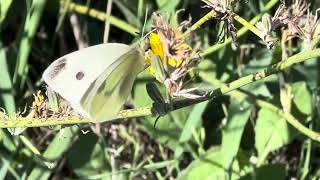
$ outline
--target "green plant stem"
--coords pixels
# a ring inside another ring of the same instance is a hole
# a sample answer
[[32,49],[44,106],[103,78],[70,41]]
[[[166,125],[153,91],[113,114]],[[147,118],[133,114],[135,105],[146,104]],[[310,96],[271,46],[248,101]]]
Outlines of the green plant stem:
[[[52,117],[46,119],[42,118],[20,117],[7,117],[4,113],[0,113],[0,128],[19,127],[39,127],[48,126],[65,125],[76,124],[91,123],[95,123],[92,119],[88,118],[84,118],[77,116],[69,116],[64,118],[60,118]],[[112,119],[104,121],[104,122],[109,121],[114,121],[120,119],[139,117],[145,116],[152,115],[151,106],[150,107],[146,107],[120,111],[117,116]]]
[[211,17],[212,19],[215,13],[212,9],[210,12],[209,12],[195,23],[183,34],[183,36],[187,36],[188,35],[192,32],[197,29],[207,21],[211,19]]
[[255,34],[262,39],[263,38],[259,30],[253,25],[249,22],[244,19],[238,15],[235,15],[233,18],[240,23],[245,27]]
[[[186,99],[173,102],[173,110],[175,110],[202,102],[230,92],[250,83],[260,80],[266,77],[279,72],[297,63],[299,63],[311,58],[320,57],[320,49],[316,49],[314,50],[306,51],[293,56],[259,72],[246,76],[227,84],[226,85],[209,92],[203,98],[199,99]],[[90,119],[86,118],[72,117],[67,117],[62,119],[57,118],[39,119],[35,118],[15,117],[11,118],[4,115],[0,113],[0,128],[17,127],[31,127],[50,126],[66,124],[95,123]],[[152,115],[158,115],[152,111],[152,107],[149,106],[140,108],[120,111],[117,117],[114,117],[114,119],[119,119],[137,117]],[[291,119],[294,124],[294,117],[291,117],[286,113],[287,119]],[[298,130],[304,131],[306,130],[300,127],[302,126],[296,125],[299,129]],[[111,121],[110,119],[105,121]]]
[[88,6],[81,5],[71,2],[69,5],[68,9],[71,11],[74,11],[80,14],[85,14],[98,19],[102,21],[106,21],[112,25],[116,27],[135,36],[137,36],[140,31],[139,29],[118,18],[112,15],[108,16],[104,13],[106,12],[99,11],[91,8],[86,7]]

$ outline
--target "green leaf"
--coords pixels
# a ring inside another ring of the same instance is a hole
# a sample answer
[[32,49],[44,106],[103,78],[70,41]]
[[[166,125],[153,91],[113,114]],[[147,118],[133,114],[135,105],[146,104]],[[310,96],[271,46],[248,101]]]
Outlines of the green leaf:
[[[309,59],[309,60],[304,62],[304,66],[306,69],[307,74],[305,74],[306,79],[307,77],[307,82],[308,84],[312,89],[317,87],[318,86],[319,86],[320,75],[319,74],[319,62],[318,58],[312,58],[314,59]],[[319,29],[318,27],[317,29]]]
[[240,102],[232,97],[231,102],[231,103],[228,110],[227,123],[223,129],[222,132],[223,132],[222,143],[222,150],[224,153],[224,166],[227,170],[228,169],[230,168],[234,159],[235,159],[239,149],[242,135],[243,132],[247,122],[251,113],[252,107],[250,104],[245,101],[244,102]]
[[[179,174],[177,179],[180,180],[194,180],[199,179],[203,180],[220,179],[229,179],[228,176],[228,172],[223,168],[224,152],[222,151],[218,148],[213,148],[209,150],[208,150],[206,154],[198,159],[193,161],[188,167]],[[232,179],[238,179],[239,177],[239,165],[237,161],[234,161],[233,166],[232,174],[231,175]]]
[[262,49],[261,51],[257,52],[253,55],[253,59],[250,60],[248,64],[247,64],[245,69],[243,70],[243,74],[246,75],[255,73],[262,70],[262,69],[267,67],[271,64],[272,58],[271,54],[272,55],[270,51],[266,49]]
[[196,105],[195,106],[192,110],[188,118],[181,134],[179,140],[181,142],[185,142],[189,140],[192,136],[192,128],[196,128],[201,120],[202,120],[202,115],[205,109],[206,108],[209,101],[205,101],[207,102],[203,102]]
[[153,55],[151,59],[151,63],[150,68],[153,68],[155,70],[155,74],[154,75],[157,80],[162,83],[164,82],[166,77],[167,77],[165,69],[162,61],[159,56],[155,55]]
[[[202,119],[202,115],[206,108],[209,102],[210,101],[205,101],[207,102],[203,102],[196,105],[195,106],[192,110],[188,118],[180,135],[179,140],[179,144],[184,143],[190,140],[192,136],[192,129],[197,127],[198,125],[199,127],[199,123]],[[181,145],[175,149],[175,158],[178,158],[185,150],[185,148]]]
[[78,140],[77,140],[72,148],[67,154],[67,157],[68,161],[77,175],[77,176],[81,178],[86,179],[90,176],[109,172],[111,171],[111,168],[109,164],[106,160],[105,148],[106,148],[96,135],[93,133],[86,133],[88,134],[84,134],[80,135]]
[[312,112],[311,100],[311,96],[306,84],[306,82],[297,82],[292,85],[293,99],[294,104],[295,104],[299,111],[306,115],[310,115]]
[[268,97],[272,97],[272,95],[268,89],[264,81],[258,81],[251,83],[243,87],[241,87],[241,89],[251,93],[257,96],[262,95],[260,96]]
[[[262,70],[262,69],[267,67],[270,65],[272,58],[271,60],[270,52],[266,51],[263,55],[257,55],[247,64],[245,69],[243,71],[243,75],[253,74],[257,72]],[[261,95],[267,97],[271,97],[272,95],[269,91],[265,83],[266,79],[263,80],[254,82],[240,88],[251,93],[258,96],[259,95]]]
[[267,157],[268,153],[281,147],[289,143],[296,136],[297,132],[294,128],[287,123],[286,120],[281,117],[275,112],[265,108],[263,108],[259,111],[255,129],[256,133],[255,140],[255,146],[258,152],[258,158],[260,163],[262,163],[265,159]]
[[270,164],[272,165],[267,165],[259,167],[260,168],[255,169],[254,173],[251,173],[244,176],[239,179],[242,180],[251,180],[255,179],[260,180],[268,180],[272,179],[277,180],[282,180],[286,179],[286,170],[285,165],[281,164]]
[[131,4],[130,1],[125,3],[129,3],[127,4],[126,4],[122,2],[117,0],[118,1],[113,1],[117,7],[118,7],[125,17],[128,23],[129,21],[131,25],[132,24],[138,27],[141,27],[141,24],[138,17],[127,7],[131,7],[127,5],[130,5]]
[[180,1],[181,0],[156,0],[156,2],[158,6],[159,9],[164,12],[174,12],[176,8]]

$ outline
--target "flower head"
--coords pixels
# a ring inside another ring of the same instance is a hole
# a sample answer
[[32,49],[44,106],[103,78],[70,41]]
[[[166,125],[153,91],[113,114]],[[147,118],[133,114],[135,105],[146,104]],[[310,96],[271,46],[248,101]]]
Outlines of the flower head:
[[47,116],[47,110],[46,103],[44,97],[41,93],[41,91],[38,91],[35,95],[35,93],[33,94],[34,98],[34,101],[32,103],[31,110],[27,116],[29,117],[46,118]]
[[[189,37],[183,34],[183,30],[185,27],[185,25],[181,25],[177,27],[172,27],[162,15],[155,13],[152,18],[153,18],[153,24],[155,28],[153,32],[149,36],[149,40],[150,48],[146,52],[145,56],[146,62],[151,64],[150,73],[157,78],[157,80],[164,84],[166,87],[169,95],[172,97],[180,96],[182,93],[178,93],[183,90],[185,77],[193,64],[194,61],[200,58],[195,58],[195,52],[191,46],[189,45],[187,41]],[[159,59],[161,63],[159,67],[152,66],[152,61],[155,61],[155,57]],[[158,78],[157,73],[158,71],[163,72],[163,77]]]
[[273,17],[266,15],[263,16],[262,21],[257,23],[256,26],[262,34],[264,38],[263,40],[268,44],[269,43],[265,40],[271,37],[270,33],[280,27],[283,27],[282,39],[284,42],[295,37],[299,37],[299,38],[310,42],[313,37],[314,32],[318,22],[317,12],[315,16],[309,13],[308,9],[311,5],[305,0],[294,0],[292,5],[288,7],[285,4],[282,0],[280,5],[276,11]]

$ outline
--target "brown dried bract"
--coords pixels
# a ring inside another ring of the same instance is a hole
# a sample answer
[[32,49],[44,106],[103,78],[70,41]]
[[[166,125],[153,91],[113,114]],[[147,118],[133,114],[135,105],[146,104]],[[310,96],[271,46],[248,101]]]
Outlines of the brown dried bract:
[[232,37],[233,41],[235,41],[237,36],[236,33],[236,29],[234,25],[234,21],[233,17],[235,14],[231,9],[232,4],[239,1],[235,0],[201,0],[206,4],[204,7],[212,9],[215,13],[214,14],[214,18],[224,22],[223,26],[224,30],[224,36],[225,38]]

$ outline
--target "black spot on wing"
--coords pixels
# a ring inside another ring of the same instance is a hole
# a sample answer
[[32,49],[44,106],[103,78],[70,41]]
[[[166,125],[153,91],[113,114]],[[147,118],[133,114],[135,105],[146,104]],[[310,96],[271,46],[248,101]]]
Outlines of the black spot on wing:
[[54,79],[57,75],[65,69],[66,65],[66,63],[67,59],[63,58],[62,58],[58,60],[57,61],[54,65],[53,69],[50,74],[50,79]]
[[79,71],[76,75],[76,79],[79,80],[83,79],[83,78],[85,75],[86,74],[82,71]]

